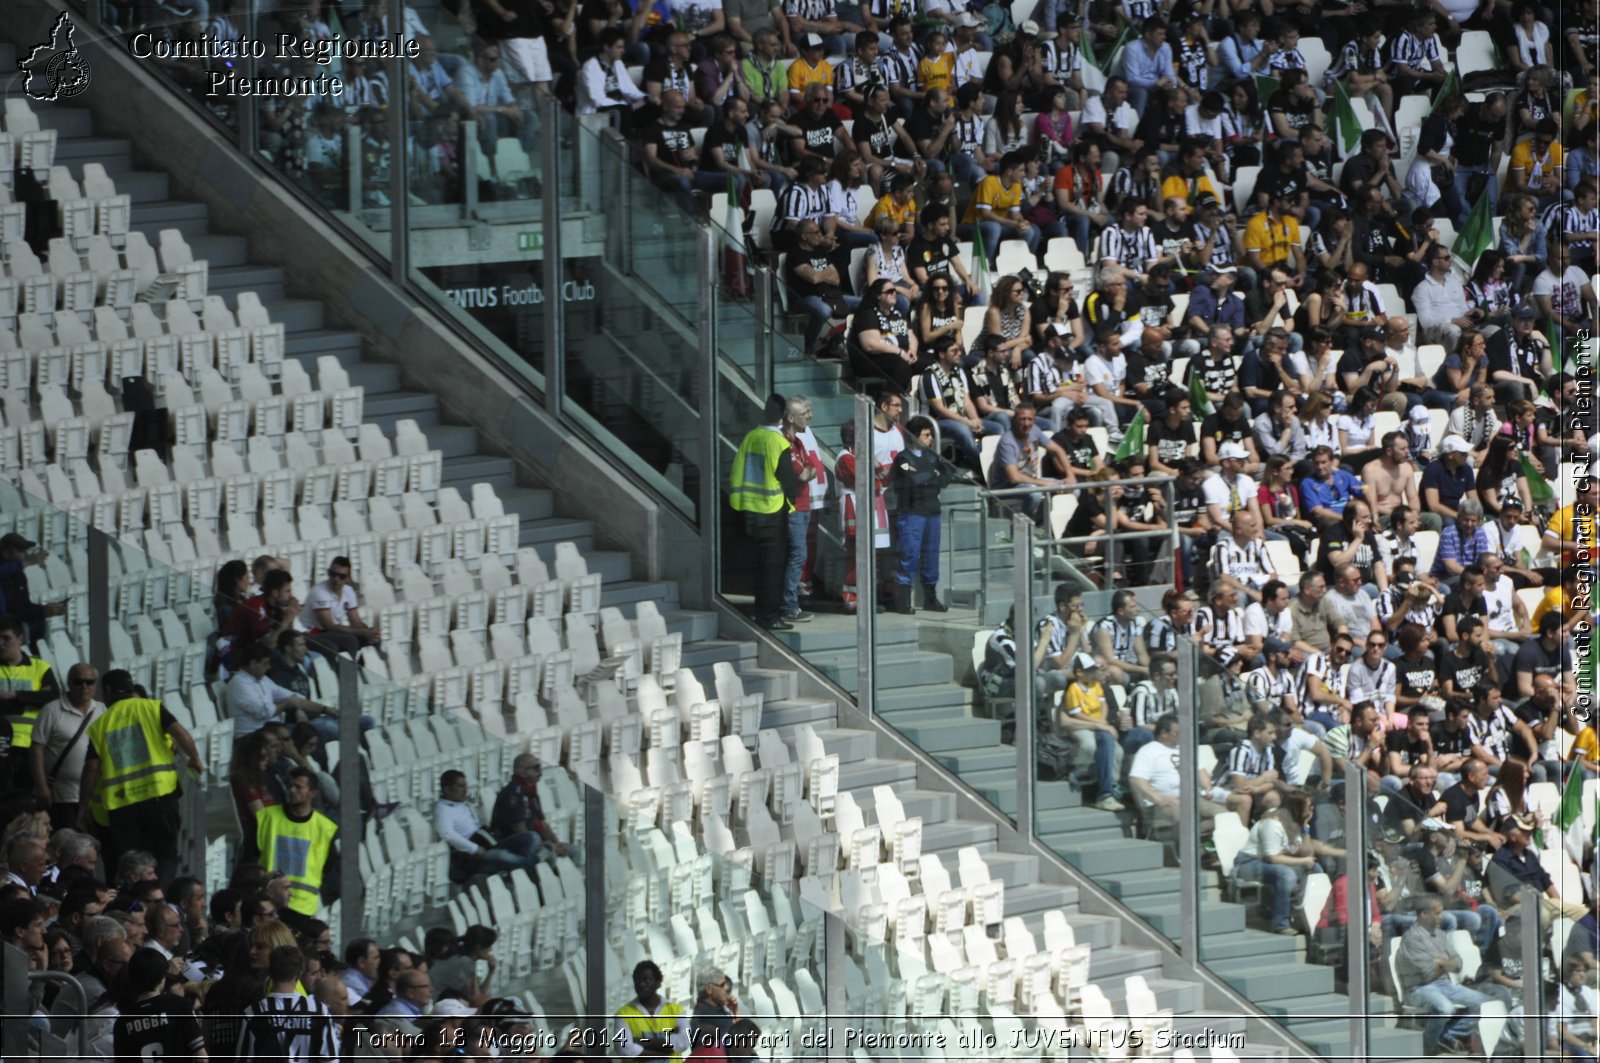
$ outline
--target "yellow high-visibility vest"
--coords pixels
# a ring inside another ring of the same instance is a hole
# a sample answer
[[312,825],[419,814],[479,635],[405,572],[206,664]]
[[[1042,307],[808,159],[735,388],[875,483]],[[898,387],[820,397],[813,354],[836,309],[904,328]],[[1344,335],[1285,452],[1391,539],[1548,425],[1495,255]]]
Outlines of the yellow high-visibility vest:
[[[631,1002],[623,1006],[617,1013],[635,1039],[642,1036],[670,1034],[676,1030],[680,1019],[685,1013],[683,1007],[674,1003],[663,1003],[657,1015],[650,1015],[635,1003]],[[676,1061],[682,1059],[682,1054],[674,1054],[666,1058]]]
[[338,827],[326,816],[314,810],[306,821],[292,820],[283,806],[273,805],[265,808],[256,814],[259,847],[262,865],[269,871],[282,871],[291,884],[290,909],[314,917],[320,907],[323,874]]
[[[43,689],[43,678],[52,671],[49,662],[24,654],[22,662],[16,665],[0,665],[0,690],[24,692],[38,692]],[[43,707],[36,706],[10,714],[12,725],[12,748],[23,749],[31,747],[34,725]]]
[[87,737],[101,763],[101,771],[96,794],[108,812],[174,793],[179,786],[171,742],[161,726],[161,701],[149,698],[129,697],[114,703],[89,726]]
[[731,505],[735,511],[762,514],[770,514],[786,511],[788,504],[776,473],[780,461],[787,460],[791,442],[780,432],[768,426],[750,430],[742,442],[730,473]]

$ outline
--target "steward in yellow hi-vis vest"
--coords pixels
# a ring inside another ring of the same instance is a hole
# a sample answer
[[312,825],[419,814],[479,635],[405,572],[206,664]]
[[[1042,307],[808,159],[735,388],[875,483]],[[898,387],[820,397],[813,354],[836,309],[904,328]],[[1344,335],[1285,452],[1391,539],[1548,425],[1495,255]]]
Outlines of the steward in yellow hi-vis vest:
[[103,808],[107,866],[114,866],[123,853],[136,849],[154,854],[163,882],[176,872],[180,823],[179,804],[180,784],[174,750],[184,753],[197,773],[203,772],[204,763],[189,732],[158,700],[147,697],[124,669],[108,671],[102,678],[102,695],[109,708],[90,725],[81,792],[94,798],[80,803],[79,828],[87,828],[92,803],[99,817]]
[[289,908],[305,916],[315,916],[324,901],[324,879],[329,868],[338,827],[333,821],[313,808],[319,787],[315,774],[303,767],[290,770],[285,804],[266,807],[256,814],[257,838],[262,866],[270,872],[283,872],[290,884]]
[[618,1010],[613,1040],[620,1056],[680,1061],[690,1048],[688,1013],[683,1006],[662,1000],[660,993],[663,977],[660,969],[653,961],[645,960],[636,965],[632,975],[637,998]]
[[[26,750],[31,747],[34,723],[43,707],[61,696],[58,682],[49,662],[29,655],[25,650],[26,626],[17,616],[0,613],[0,714],[5,718],[0,727],[0,745],[13,750]],[[12,759],[19,773],[27,773],[29,753],[15,754]],[[31,778],[23,784],[31,788]]]
[[783,619],[784,570],[786,563],[790,502],[803,487],[789,455],[793,442],[782,421],[786,405],[780,396],[768,399],[765,424],[748,431],[741,444],[729,476],[729,505],[743,517],[744,528],[754,545],[753,617],[758,624],[770,630],[789,630],[789,625]]

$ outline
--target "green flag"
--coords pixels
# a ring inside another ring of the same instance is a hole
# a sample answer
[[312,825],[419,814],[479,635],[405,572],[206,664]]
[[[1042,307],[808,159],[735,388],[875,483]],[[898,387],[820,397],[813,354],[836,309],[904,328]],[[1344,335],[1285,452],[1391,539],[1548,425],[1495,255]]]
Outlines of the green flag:
[[[1552,825],[1557,836],[1564,836],[1576,824],[1580,824],[1582,819],[1582,792],[1584,780],[1584,774],[1574,763],[1562,793],[1561,801],[1556,811]],[[1542,836],[1540,840],[1541,847],[1547,847]]]
[[1128,427],[1113,457],[1113,462],[1119,462],[1130,457],[1142,457],[1145,450],[1145,410],[1141,407]]
[[1553,319],[1547,324],[1546,339],[1551,351],[1554,374],[1563,372],[1563,365],[1562,346],[1556,325]]
[[1257,97],[1264,109],[1272,95],[1279,91],[1281,84],[1277,78],[1263,75],[1255,75],[1253,79],[1257,93]]
[[1452,251],[1470,273],[1484,250],[1491,246],[1494,240],[1493,221],[1494,206],[1490,193],[1491,186],[1486,186],[1458,232]]
[[1087,33],[1082,37],[1081,50],[1084,60],[1092,64],[1103,73],[1110,74],[1114,69],[1120,52],[1132,32],[1132,24],[1126,24],[1107,51],[1104,59],[1099,58],[1093,46],[1094,33]]
[[1460,94],[1460,88],[1456,72],[1453,66],[1449,71],[1445,80],[1436,94],[1430,111],[1430,115],[1436,111],[1445,102],[1453,96]]
[[1192,406],[1192,416],[1194,420],[1202,420],[1212,414],[1213,409],[1204,385],[1203,377],[1196,367],[1191,364],[1190,371],[1190,394]]
[[1332,110],[1335,138],[1339,146],[1340,154],[1348,156],[1355,150],[1361,138],[1362,130],[1359,118],[1356,114],[1343,81],[1341,80],[1334,83],[1334,101]]
[[975,298],[987,303],[990,290],[989,267],[989,258],[983,237],[983,230],[981,224],[974,224],[973,229],[973,260],[972,279]]
[[1544,505],[1553,501],[1555,496],[1552,487],[1539,471],[1534,467],[1526,455],[1520,455],[1519,460],[1522,473],[1528,481],[1531,498],[1536,506]]

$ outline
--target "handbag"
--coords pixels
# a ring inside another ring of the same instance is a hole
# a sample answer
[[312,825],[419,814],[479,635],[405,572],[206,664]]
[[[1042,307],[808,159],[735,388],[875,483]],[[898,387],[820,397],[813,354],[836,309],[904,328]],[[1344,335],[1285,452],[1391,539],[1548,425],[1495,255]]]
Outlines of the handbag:
[[69,741],[63,748],[56,761],[47,773],[47,779],[53,779],[69,754],[84,734],[87,728],[95,717],[94,713],[86,713],[79,726]]

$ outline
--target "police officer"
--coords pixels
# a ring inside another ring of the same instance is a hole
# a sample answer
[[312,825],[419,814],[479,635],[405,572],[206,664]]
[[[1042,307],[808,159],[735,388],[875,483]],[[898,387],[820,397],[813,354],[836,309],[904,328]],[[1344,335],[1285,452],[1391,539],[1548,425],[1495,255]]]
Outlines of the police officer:
[[304,916],[314,916],[323,902],[333,845],[339,829],[331,819],[313,809],[319,788],[316,774],[298,766],[289,772],[285,804],[267,806],[256,814],[257,839],[262,865],[270,872],[281,871],[290,883],[289,908]]
[[169,882],[176,872],[179,829],[179,780],[173,749],[183,753],[202,780],[205,765],[188,730],[156,699],[147,697],[124,669],[108,671],[102,678],[102,696],[109,708],[90,725],[81,792],[94,798],[79,805],[78,828],[87,830],[91,809],[105,831],[107,867],[114,867],[122,854],[135,848],[155,855],[160,882]]
[[745,528],[756,547],[753,615],[757,624],[770,631],[791,631],[793,626],[781,617],[788,515],[801,484],[789,458],[790,442],[781,423],[786,401],[776,394],[767,401],[764,424],[750,430],[741,443],[730,474],[730,506],[743,515]]
[[[50,664],[42,659],[31,656],[24,649],[27,628],[18,616],[0,613],[0,713],[6,718],[0,724],[0,757],[9,749],[17,751],[10,756],[18,786],[31,787],[31,749],[34,723],[43,707],[60,697],[58,682]],[[0,771],[0,780],[11,781],[6,773]]]

